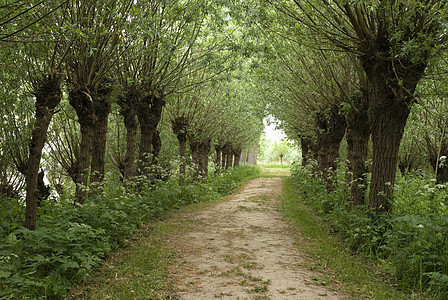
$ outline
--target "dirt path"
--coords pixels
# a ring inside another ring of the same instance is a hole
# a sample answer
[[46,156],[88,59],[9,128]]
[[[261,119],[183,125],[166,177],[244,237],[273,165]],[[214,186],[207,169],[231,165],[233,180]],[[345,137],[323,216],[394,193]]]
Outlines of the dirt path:
[[300,266],[304,259],[293,244],[300,240],[296,233],[282,218],[281,214],[277,209],[278,198],[282,190],[282,180],[278,177],[271,178],[259,178],[249,182],[238,192],[228,197],[228,200],[189,215],[184,216],[191,224],[194,231],[180,232],[170,237],[170,242],[179,255],[176,265],[171,270],[175,293],[181,299],[315,299],[342,299],[343,297],[325,287],[316,284],[316,278],[322,276]]

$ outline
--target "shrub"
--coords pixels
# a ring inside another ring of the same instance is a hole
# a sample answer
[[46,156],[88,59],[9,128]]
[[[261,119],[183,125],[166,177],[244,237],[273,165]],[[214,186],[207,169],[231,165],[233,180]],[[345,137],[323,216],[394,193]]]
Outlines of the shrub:
[[393,214],[377,216],[373,218],[367,207],[361,206],[352,211],[348,208],[348,197],[344,194],[344,188],[341,183],[336,190],[328,195],[325,191],[325,186],[319,179],[300,167],[294,166],[292,174],[304,200],[327,221],[332,224],[332,230],[340,235],[350,246],[353,250],[361,252],[372,258],[379,258],[388,260],[392,266],[396,277],[400,282],[402,287],[428,291],[431,296],[446,299],[448,295],[448,194],[445,186],[437,186],[428,178],[422,177],[421,172],[404,176],[398,174],[393,201]]
[[38,230],[30,231],[24,228],[22,223],[17,220],[23,220],[24,210],[23,203],[3,200],[0,218],[0,299],[28,299],[45,299],[62,298],[70,286],[84,278],[91,270],[100,265],[108,254],[122,244],[129,235],[142,224],[163,216],[167,211],[193,203],[208,201],[232,192],[245,177],[259,173],[260,168],[244,165],[221,174],[212,176],[204,182],[180,186],[176,178],[153,185],[143,181],[143,189],[138,193],[130,193],[118,188],[110,189],[95,197],[87,200],[85,204],[74,207],[71,201],[60,200],[47,202],[39,210]]

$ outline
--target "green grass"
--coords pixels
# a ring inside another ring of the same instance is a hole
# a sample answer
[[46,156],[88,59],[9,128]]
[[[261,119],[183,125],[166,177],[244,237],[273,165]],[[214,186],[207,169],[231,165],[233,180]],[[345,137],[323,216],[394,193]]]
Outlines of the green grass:
[[174,253],[163,245],[162,237],[173,229],[168,223],[163,221],[158,223],[151,229],[145,226],[141,228],[125,246],[108,259],[104,265],[96,272],[82,285],[77,288],[72,290],[68,299],[158,299],[159,292],[168,289],[167,282],[168,266],[171,264],[174,257]]
[[342,291],[352,296],[352,299],[414,299],[419,298],[394,289],[391,284],[387,283],[387,278],[380,275],[381,273],[377,267],[371,262],[365,258],[353,254],[347,248],[336,236],[330,234],[329,229],[323,225],[321,219],[302,201],[297,189],[290,178],[284,179],[284,192],[282,196],[281,206],[285,216],[296,224],[305,239],[298,245],[299,249],[309,255],[311,259],[307,267],[321,271],[326,274],[325,281],[334,286],[339,285]]
[[[168,216],[166,220],[156,222],[151,226],[143,226],[128,240],[126,244],[111,256],[102,267],[81,285],[71,291],[70,296],[66,299],[164,299],[173,293],[168,278],[169,274],[168,267],[174,263],[176,256],[175,252],[165,244],[165,238],[176,231],[185,230],[190,230],[194,224],[187,220],[175,220]],[[191,204],[172,213],[178,213],[195,211],[221,201],[218,199],[214,201]]]
[[262,167],[267,168],[288,168],[288,170],[291,166],[291,164],[287,163],[280,164],[276,163],[270,163],[268,164],[261,164]]

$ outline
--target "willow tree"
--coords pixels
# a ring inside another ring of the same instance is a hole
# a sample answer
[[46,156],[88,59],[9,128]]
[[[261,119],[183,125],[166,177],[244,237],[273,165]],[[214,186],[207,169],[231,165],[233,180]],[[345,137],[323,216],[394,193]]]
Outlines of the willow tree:
[[444,45],[446,16],[448,8],[445,1],[402,0],[374,1],[353,1],[325,0],[313,1],[309,0],[299,1],[294,0],[277,3],[277,8],[295,21],[305,26],[336,48],[356,54],[367,77],[368,116],[372,133],[373,147],[373,161],[369,200],[369,207],[378,213],[391,211],[390,197],[394,186],[399,147],[405,125],[414,101],[414,94],[417,84],[424,74],[429,60]]
[[[123,117],[127,132],[127,145],[126,152],[122,165],[123,178],[127,180],[135,174],[134,158],[138,155],[138,174],[147,174],[155,158],[157,144],[157,127],[161,119],[162,112],[166,104],[166,97],[178,91],[178,82],[184,74],[186,68],[192,61],[191,57],[192,49],[200,33],[208,4],[195,1],[186,1],[165,0],[161,1],[136,2],[125,31],[125,42],[128,46],[128,51],[121,59],[117,67],[118,73],[122,74],[119,79],[122,87],[122,93],[119,101],[120,113]],[[136,156],[136,141],[138,129],[140,127],[140,140],[138,154]]]
[[434,177],[437,183],[442,184],[448,182],[448,166],[446,162],[446,157],[448,157],[448,105],[447,101],[448,91],[446,71],[446,53],[439,59],[432,60],[429,68],[431,69],[430,76],[426,76],[419,85],[417,91],[419,106],[413,109],[406,127],[405,138],[400,149],[400,158],[399,165],[400,169],[403,173],[420,168],[424,169],[428,165],[432,166],[434,173]]
[[[18,170],[25,176],[26,186],[26,202],[25,227],[31,230],[36,229],[37,209],[38,203],[44,195],[45,188],[43,181],[43,173],[39,174],[42,152],[45,143],[50,122],[62,97],[61,85],[63,76],[60,67],[63,55],[58,55],[59,40],[54,35],[56,26],[63,25],[57,22],[58,9],[65,5],[67,1],[61,2],[49,1],[45,3],[39,2],[28,5],[18,2],[1,7],[9,12],[4,16],[0,16],[2,27],[7,33],[0,35],[0,41],[8,41],[16,57],[10,56],[10,61],[5,57],[4,63],[12,63],[19,72],[12,72],[20,77],[15,79],[23,84],[21,89],[28,88],[35,98],[34,107],[34,117],[28,125],[32,129],[28,147],[17,147],[17,149],[27,149],[27,154]],[[11,119],[18,118],[17,114],[11,114]],[[22,135],[28,130],[20,130]]]
[[80,203],[84,202],[87,192],[89,175],[91,170],[90,182],[101,183],[104,173],[106,142],[108,119],[111,106],[111,93],[113,89],[113,79],[110,71],[120,54],[119,44],[121,31],[127,19],[133,1],[123,1],[119,2],[106,0],[100,1],[73,1],[63,12],[67,22],[67,32],[63,32],[67,37],[64,41],[69,50],[66,57],[65,70],[69,87],[69,102],[76,111],[81,130],[81,137],[78,166],[78,182],[76,192],[76,201]]

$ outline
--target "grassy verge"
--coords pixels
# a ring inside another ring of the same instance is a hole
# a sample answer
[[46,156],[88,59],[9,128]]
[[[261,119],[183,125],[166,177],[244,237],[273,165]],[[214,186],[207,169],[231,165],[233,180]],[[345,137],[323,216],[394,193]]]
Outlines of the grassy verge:
[[[165,242],[167,237],[175,231],[184,230],[188,230],[191,225],[187,220],[176,220],[168,216],[167,219],[162,221],[156,222],[150,226],[148,225],[142,227],[130,238],[124,246],[108,258],[104,265],[93,274],[81,285],[77,288],[72,290],[68,299],[171,299],[168,291],[172,290],[168,280],[169,266],[173,264],[176,257],[176,253],[171,248],[167,247]],[[202,207],[210,205],[218,200],[205,203],[198,203],[189,205],[176,211],[176,213],[198,209]]]
[[319,281],[337,287],[338,287],[355,299],[413,299],[412,295],[406,294],[395,289],[388,283],[386,278],[377,270],[373,264],[363,257],[353,255],[341,241],[336,237],[330,234],[329,229],[324,226],[318,216],[302,201],[297,189],[290,178],[284,179],[284,192],[282,196],[282,209],[286,217],[294,222],[299,228],[304,238],[304,242],[298,245],[300,249],[311,257],[312,263],[307,267],[316,268],[328,275]]

